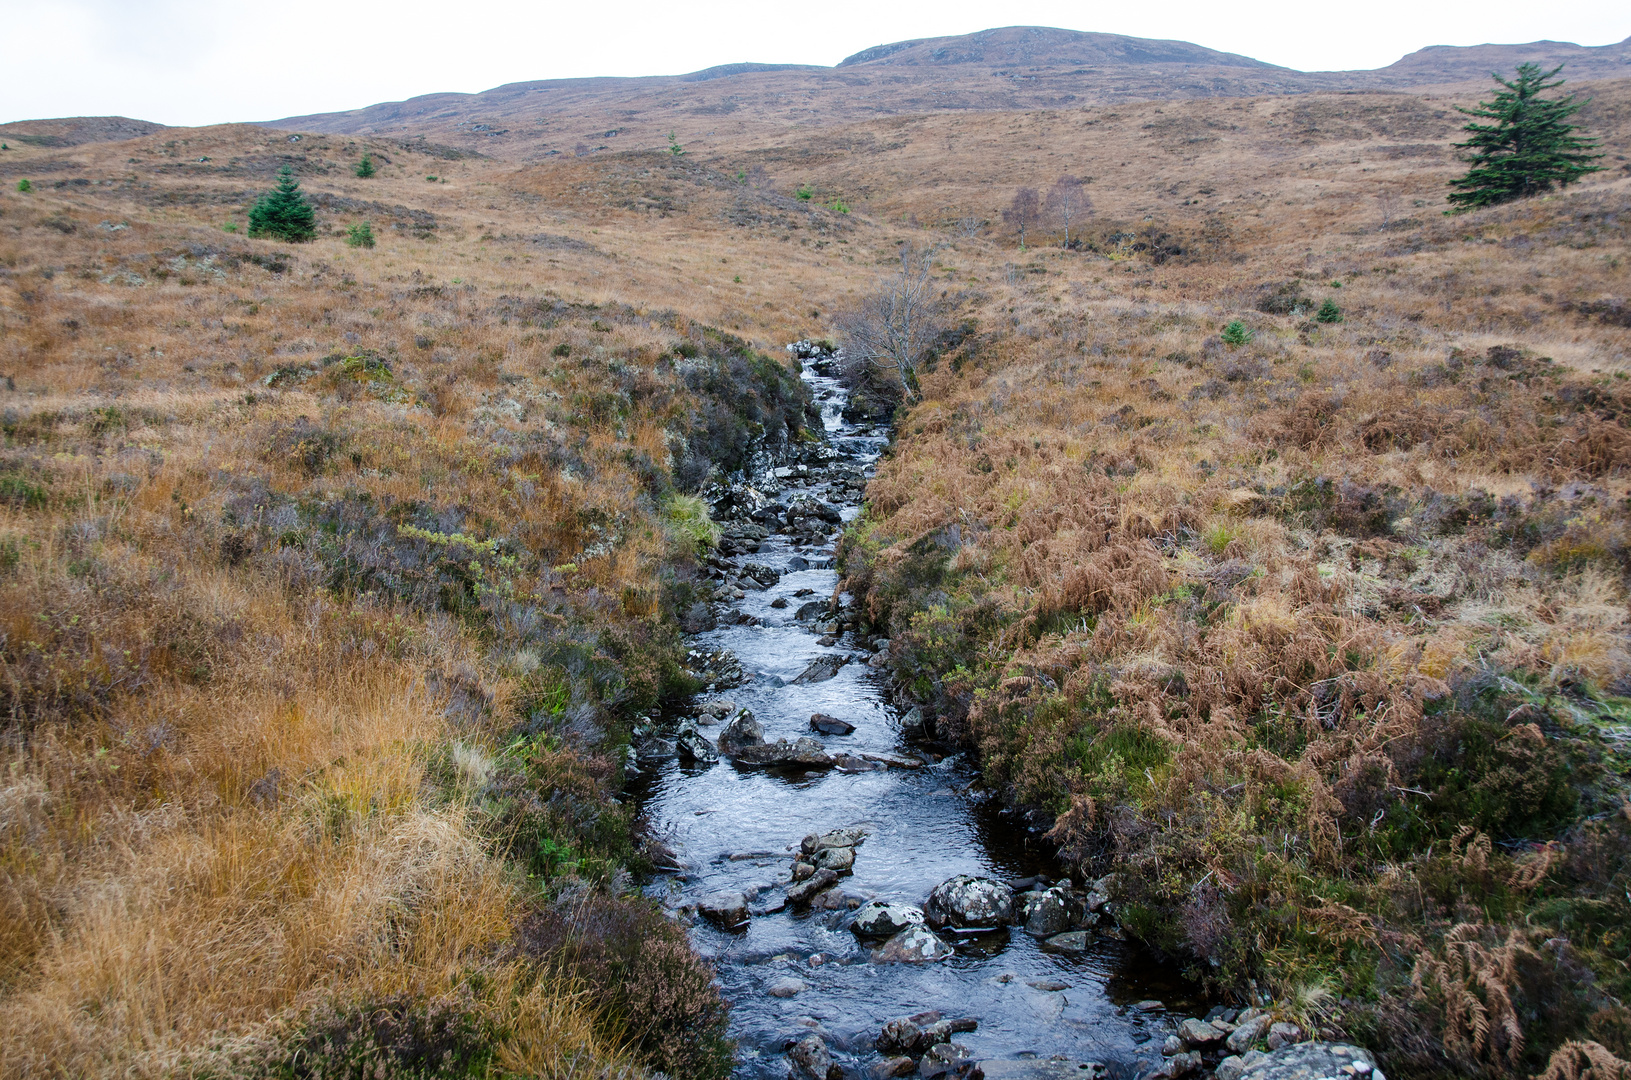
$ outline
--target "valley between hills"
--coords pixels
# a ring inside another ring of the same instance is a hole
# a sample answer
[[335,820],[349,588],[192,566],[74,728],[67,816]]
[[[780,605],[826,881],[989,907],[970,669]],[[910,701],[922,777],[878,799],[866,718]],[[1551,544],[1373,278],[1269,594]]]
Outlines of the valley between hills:
[[[671,78],[543,82],[267,123],[180,129],[114,116],[0,123],[0,1075],[270,1077],[1050,1075],[1052,1052],[1120,1076],[1266,1076],[1312,1046],[1368,1050],[1346,1075],[1625,1078],[1631,1044],[1631,81],[1625,45],[1427,49],[1379,72],[1299,73],[1184,44],[1016,28],[867,50],[834,69],[749,65]],[[1523,59],[1562,61],[1602,170],[1542,196],[1447,216],[1466,108]],[[901,272],[904,252],[936,317],[911,385],[843,355],[857,311]],[[316,213],[308,243],[247,236],[249,208],[287,167]],[[910,876],[955,871],[1009,890],[998,928]],[[954,841],[904,838],[882,811],[839,818],[869,789],[956,826]],[[1055,190],[1062,175],[1080,182],[1075,216],[1010,227],[1018,189]],[[883,1027],[867,1011],[908,981],[933,1016]],[[773,850],[754,841],[714,797],[782,817]],[[886,943],[854,922],[885,901],[911,909]],[[819,742],[795,762],[769,738]]]

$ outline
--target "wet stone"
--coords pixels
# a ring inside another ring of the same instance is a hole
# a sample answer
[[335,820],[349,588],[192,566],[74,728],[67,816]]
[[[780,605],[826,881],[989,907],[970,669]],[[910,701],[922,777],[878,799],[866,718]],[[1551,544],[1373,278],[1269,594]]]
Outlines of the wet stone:
[[788,888],[786,894],[788,902],[795,905],[807,905],[814,896],[835,884],[839,875],[833,870],[819,869],[807,879]]
[[697,911],[699,915],[723,929],[734,929],[745,926],[749,920],[746,898],[741,892],[715,893],[697,901]]
[[888,937],[923,923],[925,915],[921,909],[911,905],[878,901],[872,901],[863,905],[857,913],[852,929],[857,935],[872,937]]
[[797,1042],[788,1052],[794,1076],[798,1080],[841,1080],[842,1070],[833,1062],[829,1048],[819,1036],[811,1035]]
[[1060,1056],[1050,1058],[981,1060],[976,1064],[987,1080],[1106,1080],[1109,1074],[1108,1066],[1094,1061],[1080,1061]]
[[808,988],[808,984],[802,980],[792,977],[785,977],[774,980],[766,990],[768,996],[779,998],[791,998]]
[[1050,949],[1065,952],[1081,952],[1086,951],[1092,941],[1089,932],[1077,930],[1065,932],[1046,939],[1045,944]]
[[1314,1080],[1325,1077],[1335,1077],[1344,1080],[1386,1080],[1370,1052],[1351,1044],[1317,1041],[1290,1045],[1266,1054],[1250,1053],[1243,1055],[1239,1080]]
[[1188,1018],[1180,1023],[1177,1035],[1187,1047],[1209,1047],[1222,1041],[1225,1033],[1217,1029],[1209,1022],[1194,1018]]
[[892,937],[874,954],[874,961],[881,963],[913,963],[934,962],[947,959],[954,954],[954,950],[926,927],[915,926]]
[[830,715],[816,713],[811,716],[810,721],[811,729],[823,734],[840,736],[852,734],[855,729],[854,725]]
[[997,927],[1009,923],[1012,919],[1014,895],[1011,887],[992,879],[959,874],[935,887],[924,907],[928,923],[933,927],[976,928]]

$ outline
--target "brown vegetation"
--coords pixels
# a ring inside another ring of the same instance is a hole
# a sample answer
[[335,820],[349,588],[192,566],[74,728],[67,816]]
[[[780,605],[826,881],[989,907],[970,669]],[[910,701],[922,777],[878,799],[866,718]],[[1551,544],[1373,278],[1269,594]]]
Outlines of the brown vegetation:
[[[937,337],[848,555],[852,586],[897,644],[903,681],[981,752],[991,782],[1050,826],[1071,857],[1121,873],[1123,923],[1235,992],[1254,977],[1322,1024],[1393,1037],[1397,1072],[1539,1070],[1606,1077],[1624,1056],[1625,788],[1627,401],[1624,266],[1630,102],[1624,82],[1599,84],[1586,121],[1607,137],[1613,170],[1565,196],[1447,220],[1439,215],[1455,121],[1443,97],[1343,95],[901,117],[665,153],[602,153],[517,165],[422,142],[217,128],[6,152],[0,206],[0,661],[6,719],[0,786],[0,1073],[162,1075],[291,1070],[315,1048],[358,1072],[446,1059],[467,1073],[720,1068],[719,1014],[703,969],[627,895],[635,851],[617,790],[626,722],[688,688],[672,615],[691,601],[697,486],[752,447],[800,438],[804,400],[777,355],[898,267],[900,242],[937,250],[931,278],[957,316]],[[1019,251],[989,227],[1019,185],[1047,188],[1066,172],[1082,179],[1096,212],[1074,249]],[[286,162],[318,204],[319,239],[295,248],[223,231]],[[371,220],[379,246],[348,249],[345,228]],[[1235,319],[1256,336],[1230,347],[1218,335]],[[380,175],[352,176],[367,151]],[[1313,318],[1330,297],[1343,321]]]

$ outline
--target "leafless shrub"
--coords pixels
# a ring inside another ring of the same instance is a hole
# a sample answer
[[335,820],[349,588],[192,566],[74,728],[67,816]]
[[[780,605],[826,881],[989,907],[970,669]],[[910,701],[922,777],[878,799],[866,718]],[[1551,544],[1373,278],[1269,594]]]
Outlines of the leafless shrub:
[[931,275],[934,251],[907,247],[901,249],[899,272],[885,279],[854,308],[840,316],[839,325],[846,353],[853,361],[864,362],[893,372],[898,378],[906,401],[915,403],[919,398],[915,370],[946,326],[944,307],[935,293]]

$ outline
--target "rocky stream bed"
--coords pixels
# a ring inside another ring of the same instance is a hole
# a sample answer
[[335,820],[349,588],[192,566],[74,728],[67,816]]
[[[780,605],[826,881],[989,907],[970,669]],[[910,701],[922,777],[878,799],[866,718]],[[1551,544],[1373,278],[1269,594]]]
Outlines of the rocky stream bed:
[[887,443],[888,431],[850,410],[830,356],[806,342],[791,346],[822,409],[827,440],[755,483],[714,492],[713,511],[725,534],[709,564],[717,594],[685,614],[693,668],[711,683],[685,716],[652,717],[637,730],[630,790],[663,840],[657,855],[670,864],[650,891],[692,928],[696,948],[715,962],[732,1014],[741,1077],[810,1080],[911,1075],[1033,1080],[1200,1076],[1270,1080],[1381,1076],[1368,1052],[1342,1044],[1314,1042],[1269,1009],[1208,1007],[1181,978],[1125,940],[1115,922],[1114,880],[1073,881],[1062,874],[1045,842],[979,791],[971,765],[953,748],[935,743],[920,711],[892,708],[883,662],[890,643],[866,636],[836,588],[832,540],[858,511],[870,469]]

